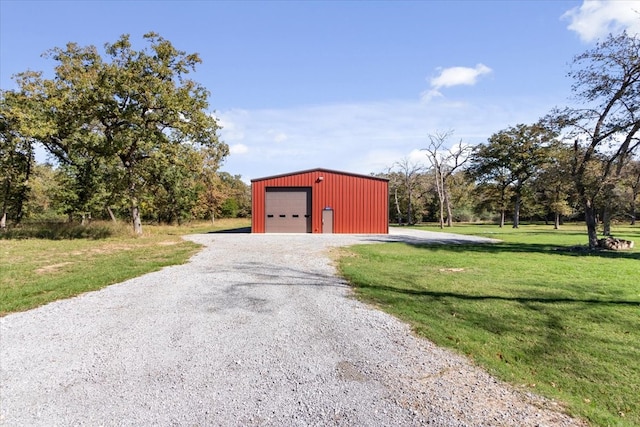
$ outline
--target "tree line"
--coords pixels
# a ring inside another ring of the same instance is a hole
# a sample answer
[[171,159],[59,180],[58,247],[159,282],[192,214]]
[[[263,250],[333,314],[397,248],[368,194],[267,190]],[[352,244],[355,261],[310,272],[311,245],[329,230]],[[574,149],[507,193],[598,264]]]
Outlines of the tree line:
[[406,158],[390,166],[382,176],[390,180],[390,218],[395,218],[398,223],[413,223],[424,220],[440,222],[440,227],[451,226],[453,221],[495,220],[503,227],[507,213],[512,215],[514,227],[519,227],[521,214],[529,218],[553,221],[557,229],[562,218],[583,219],[586,224],[590,249],[598,245],[597,226],[602,223],[604,235],[610,234],[612,220],[635,222],[637,217],[637,202],[640,191],[640,161],[638,157],[640,142],[640,39],[625,32],[618,36],[610,35],[591,49],[575,57],[569,75],[573,80],[572,90],[575,106],[554,109],[536,123],[515,125],[495,133],[484,143],[471,147],[461,141],[450,148],[451,131],[430,134],[424,148],[425,162],[413,162]]
[[[202,60],[196,55],[179,50],[155,32],[143,36],[147,46],[141,50],[133,49],[129,35],[123,35],[114,43],[105,44],[103,57],[94,46],[82,47],[75,43],[49,50],[43,55],[55,61],[52,78],[45,78],[42,72],[26,71],[13,76],[18,88],[0,93],[0,226],[6,227],[8,220],[17,225],[25,217],[50,217],[62,214],[72,218],[105,217],[113,219],[128,216],[136,233],[142,233],[142,219],[169,222],[205,217],[250,215],[249,187],[239,178],[217,170],[229,152],[228,147],[218,136],[219,125],[208,109],[209,91],[188,77]],[[35,163],[35,144],[43,146],[55,166]]]
[[[397,224],[414,224],[420,222],[437,222],[442,227],[452,227],[456,222],[492,221],[503,227],[509,219],[513,227],[518,229],[521,217],[531,220],[546,221],[558,228],[564,220],[584,220],[584,210],[571,173],[573,152],[571,147],[556,139],[546,142],[538,140],[530,141],[535,148],[524,151],[520,140],[508,136],[528,128],[530,131],[540,126],[520,124],[494,134],[487,143],[473,147],[458,143],[454,148],[437,154],[438,160],[431,163],[427,158],[432,155],[425,150],[425,162],[417,162],[406,158],[392,164],[386,172],[375,175],[389,179],[390,187],[389,217]],[[596,200],[597,216],[602,225],[609,229],[612,221],[627,221],[634,226],[638,215],[637,203],[640,192],[640,160],[632,158],[626,162],[614,184],[607,192],[601,192]],[[464,159],[449,163],[450,157],[464,155]],[[515,153],[527,155],[524,159]],[[439,133],[429,137],[438,137]]]
[[[31,217],[63,214],[71,218],[104,217],[113,219],[128,216],[136,233],[142,233],[142,219],[164,222],[182,221],[187,219],[250,215],[250,190],[239,177],[217,171],[230,150],[218,137],[219,125],[208,109],[209,91],[188,77],[201,61],[197,54],[186,54],[156,33],[145,34],[146,48],[134,50],[127,34],[104,46],[104,56],[93,46],[82,47],[73,42],[44,54],[55,62],[52,78],[45,78],[43,72],[26,71],[13,77],[19,89],[0,92],[0,227]],[[510,213],[517,228],[522,214],[529,218],[552,218],[557,227],[563,217],[585,219],[590,247],[597,246],[597,225],[602,222],[606,234],[613,219],[635,221],[640,178],[638,160],[640,120],[640,40],[626,33],[611,35],[574,59],[569,75],[572,79],[573,105],[552,110],[535,124],[518,124],[494,133],[486,143],[471,147],[461,141],[451,147],[452,131],[429,134],[423,148],[426,164],[413,164],[407,159],[390,166],[384,176],[390,179],[390,217],[404,224],[427,219],[451,226],[454,221],[497,218],[502,227]],[[43,146],[56,166],[35,164],[35,145]]]

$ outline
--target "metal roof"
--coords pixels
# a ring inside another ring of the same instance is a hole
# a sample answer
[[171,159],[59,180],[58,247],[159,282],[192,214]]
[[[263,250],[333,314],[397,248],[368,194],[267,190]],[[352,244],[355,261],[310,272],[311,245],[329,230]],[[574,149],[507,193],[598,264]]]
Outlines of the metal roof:
[[293,172],[264,177],[252,179],[251,182],[253,182],[283,177],[302,174],[313,172],[322,172],[338,174],[370,179],[385,181],[389,182],[389,179],[385,178],[368,175],[354,173],[334,170],[323,168],[315,168],[311,169]]

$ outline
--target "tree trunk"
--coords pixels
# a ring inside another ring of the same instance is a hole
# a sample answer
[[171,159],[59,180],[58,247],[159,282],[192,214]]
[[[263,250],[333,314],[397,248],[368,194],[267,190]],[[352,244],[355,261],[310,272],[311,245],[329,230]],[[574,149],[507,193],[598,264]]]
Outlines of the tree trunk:
[[445,189],[444,193],[444,197],[447,215],[447,219],[446,223],[447,227],[452,227],[452,211],[448,192]]
[[5,230],[6,230],[7,213],[10,187],[10,181],[8,178],[5,182],[5,188],[3,200],[2,212],[2,216],[0,220],[0,229]]
[[402,216],[398,198],[398,193],[397,186],[394,190],[395,205],[396,207],[397,215],[397,219],[398,225],[401,225],[402,223]]
[[210,211],[211,221],[212,225],[215,224],[215,214],[214,210],[212,210]]
[[142,229],[139,206],[136,190],[136,186],[134,178],[134,169],[133,162],[129,159],[122,159],[124,165],[127,171],[128,185],[128,192],[130,200],[131,212],[131,217],[133,228],[134,234],[138,235],[138,236],[142,234]]
[[0,227],[4,232],[6,229],[7,214],[8,204],[8,197],[10,185],[8,181],[8,179],[5,186],[4,203],[3,201],[2,212],[2,216],[0,219]]
[[138,236],[142,234],[142,223],[140,220],[140,209],[138,206],[137,200],[131,200],[131,220],[133,223],[133,232]]
[[106,208],[106,209],[113,223],[117,223],[117,220],[112,210],[108,205]]
[[598,243],[597,232],[597,226],[596,211],[591,200],[587,199],[584,201],[585,207],[585,220],[587,227],[589,248],[593,249],[597,248]]
[[[444,200],[445,198],[443,190],[438,180],[436,178],[436,183],[438,196],[439,206],[439,225],[440,229],[444,229],[444,206],[445,202]],[[437,172],[436,170],[436,174],[437,176]]]
[[557,230],[560,228],[560,214],[559,212],[555,212],[555,214],[554,229]]
[[631,206],[630,205],[631,214],[631,218],[630,225],[635,225],[636,223],[637,210],[636,203],[636,199],[638,195],[635,191],[634,191],[632,195]]
[[513,223],[513,228],[519,228],[520,207],[521,203],[521,198],[520,191],[516,191],[516,196],[514,208]]
[[413,223],[412,218],[412,210],[411,191],[408,191],[408,207],[407,220],[407,224],[410,225]]
[[611,211],[609,207],[605,207],[605,208],[603,212],[603,235],[606,236],[610,236],[611,234]]
[[441,164],[438,162],[436,154],[434,152],[434,158],[433,163],[435,167],[434,171],[435,173],[435,178],[436,188],[438,196],[439,206],[439,225],[440,229],[444,229],[444,205],[445,201],[444,186]]
[[16,207],[15,224],[19,224],[22,220],[23,214],[24,214],[23,209],[24,200],[26,196],[26,190],[21,190],[18,198],[16,203]]
[[506,186],[502,185],[501,184],[500,193],[500,215],[501,213],[500,219],[500,223],[499,227],[501,228],[504,227],[505,223],[506,205],[505,198],[506,200]]
[[135,235],[142,235],[142,228],[139,209],[138,202],[136,197],[131,197],[131,212],[133,228]]

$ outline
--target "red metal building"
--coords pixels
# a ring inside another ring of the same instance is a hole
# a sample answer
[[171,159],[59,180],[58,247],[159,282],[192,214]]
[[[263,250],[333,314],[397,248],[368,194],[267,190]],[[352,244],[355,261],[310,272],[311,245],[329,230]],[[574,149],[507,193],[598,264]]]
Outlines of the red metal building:
[[318,168],[252,180],[252,233],[282,232],[301,233],[343,233],[388,234],[388,179]]

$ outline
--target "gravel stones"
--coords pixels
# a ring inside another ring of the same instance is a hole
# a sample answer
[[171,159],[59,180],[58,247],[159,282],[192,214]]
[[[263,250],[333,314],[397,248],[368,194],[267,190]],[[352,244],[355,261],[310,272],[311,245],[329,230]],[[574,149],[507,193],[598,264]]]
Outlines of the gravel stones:
[[358,243],[405,241],[460,242],[468,237],[393,228],[390,236],[208,234],[187,237],[207,246],[185,265],[171,267],[94,292],[0,319],[0,424],[9,426],[68,425],[260,425],[312,426],[316,425],[547,426],[583,425],[558,411],[552,402],[521,393],[497,381],[461,357],[414,336],[405,324],[352,298],[349,287],[338,277],[327,255],[328,248]]

